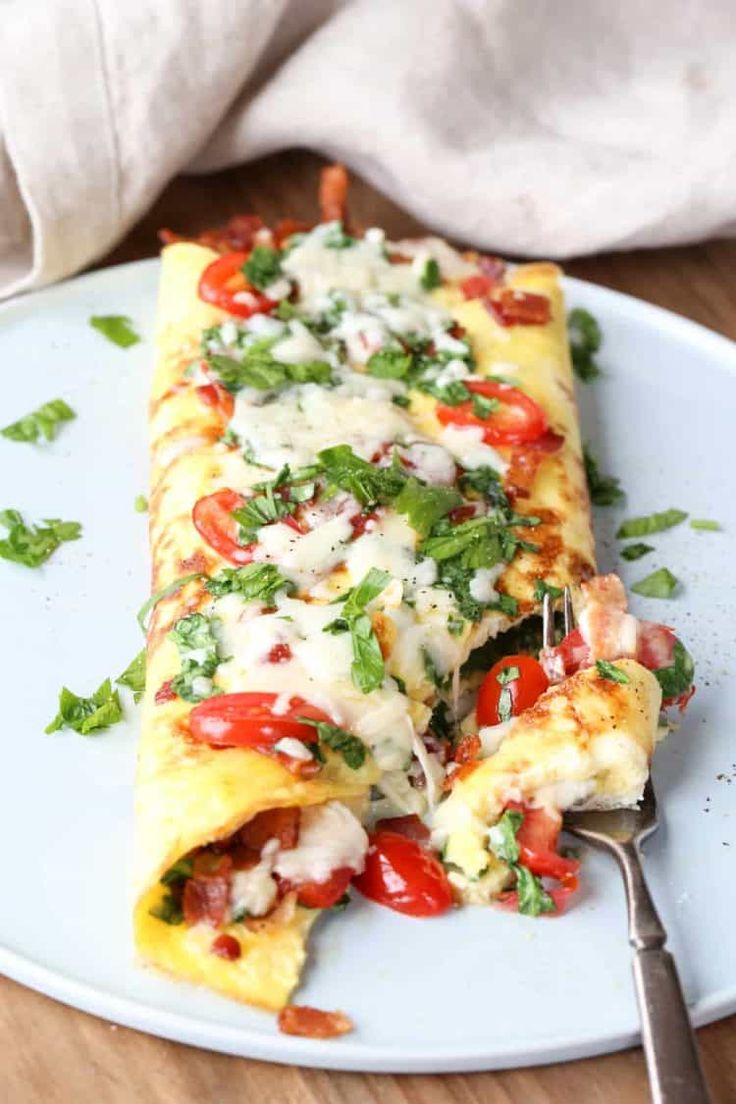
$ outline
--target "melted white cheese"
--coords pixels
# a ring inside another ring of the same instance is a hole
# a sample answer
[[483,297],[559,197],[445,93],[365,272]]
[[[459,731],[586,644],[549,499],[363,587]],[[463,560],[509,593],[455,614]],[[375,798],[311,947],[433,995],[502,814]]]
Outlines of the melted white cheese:
[[368,837],[361,824],[350,810],[340,802],[332,801],[322,805],[303,808],[301,812],[299,839],[296,848],[278,851],[274,864],[274,871],[280,876],[296,884],[307,882],[324,882],[338,869],[349,868],[357,873],[363,871],[365,854],[368,844]]
[[495,449],[483,441],[483,429],[479,426],[460,427],[453,425],[446,425],[443,430],[441,436],[441,442],[447,449],[461,464],[465,468],[470,470],[484,466],[490,467],[502,474],[507,470],[508,465]]

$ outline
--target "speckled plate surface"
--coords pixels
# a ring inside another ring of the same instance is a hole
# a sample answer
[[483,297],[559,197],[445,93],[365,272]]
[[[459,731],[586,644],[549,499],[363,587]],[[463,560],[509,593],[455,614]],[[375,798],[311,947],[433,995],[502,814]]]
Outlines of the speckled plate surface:
[[[346,913],[319,923],[300,1002],[349,1011],[358,1030],[340,1041],[324,1042],[280,1037],[272,1017],[147,972],[134,964],[127,894],[137,713],[128,701],[128,722],[96,738],[43,734],[62,684],[89,694],[105,676],[119,674],[141,645],[134,614],[147,594],[146,518],[133,512],[133,498],[146,488],[146,406],[158,264],[149,261],[91,274],[0,309],[0,347],[6,383],[0,421],[3,425],[53,397],[63,396],[79,414],[52,445],[36,448],[0,439],[0,506],[16,506],[30,518],[59,517],[83,522],[84,539],[64,546],[38,572],[0,561],[4,631],[1,635],[4,716],[0,806],[5,894],[0,912],[0,969],[24,984],[110,1020],[186,1043],[264,1059],[336,1068],[387,1071],[441,1071],[485,1069],[588,1056],[635,1043],[638,1027],[626,939],[623,892],[616,869],[603,855],[585,854],[584,887],[578,906],[565,918],[535,920],[473,908],[431,921],[415,921],[356,900]],[[598,511],[596,525],[602,569],[618,568],[628,583],[665,564],[683,581],[681,595],[672,601],[634,600],[635,613],[675,625],[697,658],[699,690],[686,717],[658,753],[654,772],[665,824],[646,849],[647,874],[669,931],[697,1023],[736,1011],[736,784],[736,686],[734,679],[736,536],[736,346],[702,328],[625,296],[569,280],[568,303],[592,309],[604,327],[603,377],[578,389],[585,438],[593,442],[603,470],[619,475],[628,495],[625,507]],[[638,563],[622,564],[613,534],[620,518],[673,506],[722,522],[722,533],[698,533],[684,525],[652,539],[657,551]],[[126,351],[109,344],[87,324],[96,313],[129,313],[146,340]]]

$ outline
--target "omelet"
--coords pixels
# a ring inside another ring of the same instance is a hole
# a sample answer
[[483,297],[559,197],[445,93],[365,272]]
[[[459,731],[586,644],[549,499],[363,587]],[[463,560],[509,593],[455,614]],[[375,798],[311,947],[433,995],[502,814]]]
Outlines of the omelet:
[[560,755],[577,754],[583,779],[604,786],[604,737],[586,751],[569,692],[581,698],[597,725],[617,709],[645,768],[655,690],[637,668],[631,690],[609,689],[585,671],[541,701],[533,723],[522,719],[498,753],[440,804],[447,760],[438,719],[472,650],[538,611],[538,582],[561,587],[587,579],[596,567],[558,268],[548,263],[493,269],[475,254],[461,255],[437,239],[392,243],[377,228],[353,238],[338,221],[283,239],[254,224],[252,239],[222,252],[194,242],[178,242],[163,249],[157,325],[157,357],[150,399],[152,611],[148,632],[147,681],[137,775],[136,941],[143,962],[271,1011],[284,1008],[299,981],[308,931],[321,910],[340,902],[349,881],[363,870],[375,806],[424,815],[435,809],[453,861],[472,878],[482,859],[446,824],[459,804],[479,823],[494,815],[495,771],[526,784],[554,785],[557,766],[539,726],[549,729]]

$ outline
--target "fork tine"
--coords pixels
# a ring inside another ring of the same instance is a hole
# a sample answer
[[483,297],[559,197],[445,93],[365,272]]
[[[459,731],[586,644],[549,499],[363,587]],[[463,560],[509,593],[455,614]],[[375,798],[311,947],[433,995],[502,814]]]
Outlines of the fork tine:
[[542,631],[542,643],[544,649],[550,649],[555,646],[554,631],[554,617],[551,597],[549,593],[545,593],[543,598],[542,609],[542,618],[543,622]]
[[566,635],[575,629],[575,619],[572,600],[571,590],[569,586],[565,586],[564,591],[564,630]]

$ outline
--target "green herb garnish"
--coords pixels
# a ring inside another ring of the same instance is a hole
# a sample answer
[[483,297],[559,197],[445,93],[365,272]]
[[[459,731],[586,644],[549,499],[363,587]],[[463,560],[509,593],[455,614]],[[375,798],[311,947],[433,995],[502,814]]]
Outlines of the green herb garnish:
[[381,593],[391,579],[387,572],[372,567],[360,583],[349,592],[343,607],[342,615],[324,627],[324,631],[333,634],[350,631],[353,656],[351,675],[354,685],[364,694],[381,687],[385,674],[385,666],[382,653],[369,616],[364,612],[367,604]]
[[244,602],[261,601],[268,607],[274,607],[276,594],[281,591],[291,593],[295,589],[293,584],[283,576],[275,565],[252,563],[238,568],[224,568],[214,576],[206,580],[205,589],[218,598],[231,593],[237,593]]
[[556,912],[557,908],[553,899],[545,889],[540,878],[535,875],[525,866],[518,865],[514,867],[517,878],[518,909],[520,913],[534,917],[544,913]]
[[366,748],[360,739],[343,729],[329,723],[315,720],[302,716],[297,719],[302,723],[314,727],[317,731],[320,741],[337,753],[341,754],[346,764],[350,769],[357,770],[364,764],[366,757]]
[[595,318],[586,309],[578,308],[570,312],[568,316],[568,333],[574,370],[580,379],[587,382],[597,377],[600,373],[600,369],[594,358],[594,354],[598,352],[602,343],[602,335],[600,327]]
[[337,487],[354,495],[363,506],[389,503],[396,497],[403,487],[407,477],[399,467],[395,466],[380,468],[357,456],[348,445],[337,445],[319,452],[317,458],[324,471],[329,485]]
[[134,500],[134,508],[137,513],[145,513],[148,509],[148,500],[144,494],[138,494]]
[[592,503],[601,506],[611,505],[624,497],[624,492],[621,488],[619,479],[613,476],[601,474],[598,462],[594,457],[586,445],[583,450],[584,465],[587,483]]
[[452,488],[437,486],[428,486],[413,477],[409,477],[392,505],[398,512],[406,515],[410,525],[414,528],[422,539],[427,537],[435,524],[463,501],[461,495]]
[[616,534],[617,538],[621,539],[644,536],[662,532],[679,524],[688,517],[687,512],[675,508],[671,508],[664,511],[634,518],[624,521],[619,527]]
[[441,274],[437,260],[434,258],[429,258],[426,263],[420,279],[420,285],[425,290],[431,290],[439,286],[442,282]]
[[64,686],[60,692],[58,713],[45,730],[48,735],[65,727],[69,728],[83,735],[89,735],[113,725],[124,718],[118,692],[112,688],[111,680],[107,678],[90,697],[86,698],[78,696]]
[[489,846],[496,857],[509,865],[516,875],[516,887],[519,912],[531,916],[537,916],[542,913],[556,911],[554,900],[545,890],[540,879],[519,863],[520,851],[517,834],[524,820],[523,812],[507,809],[496,824],[489,831]]
[[212,684],[212,678],[220,661],[217,639],[214,635],[210,619],[201,613],[194,613],[179,619],[167,636],[177,645],[181,659],[181,672],[171,680],[171,690],[184,700],[190,702],[198,702],[212,696],[217,693]]
[[279,251],[269,247],[261,246],[256,246],[251,252],[249,257],[242,268],[243,273],[251,284],[260,290],[264,290],[282,275],[281,262],[281,255]]
[[654,547],[643,542],[636,542],[622,548],[620,553],[623,558],[628,561],[634,561],[641,558],[654,550]]
[[392,578],[388,572],[375,568],[371,568],[361,581],[349,591],[343,607],[342,616],[348,619],[364,612],[368,603],[377,597],[388,585]]
[[671,597],[679,586],[679,580],[665,567],[662,567],[631,586],[632,591],[642,596],[653,598],[666,599]]
[[401,349],[382,348],[369,358],[366,366],[367,372],[374,377],[386,379],[400,379],[406,376],[412,366],[413,359],[411,353],[406,353]]
[[606,680],[624,685],[630,683],[630,679],[628,675],[613,663],[606,660],[596,660],[596,668],[599,675]]
[[179,902],[171,893],[163,895],[159,903],[153,906],[149,910],[149,914],[169,925],[175,926],[181,924],[184,918],[182,908]]
[[80,523],[55,519],[45,519],[42,525],[26,525],[19,511],[11,508],[0,511],[0,522],[8,531],[7,536],[0,541],[0,558],[34,568],[43,564],[62,543],[79,539],[81,535],[82,527]]
[[498,722],[504,723],[510,720],[513,712],[513,697],[510,684],[516,681],[520,678],[520,670],[518,666],[514,665],[510,665],[499,671],[496,677],[498,684],[502,687],[498,703],[497,710]]
[[127,348],[141,341],[140,337],[134,330],[132,321],[129,317],[120,315],[105,315],[90,317],[90,325],[113,343],[122,348]]
[[540,578],[536,578],[534,588],[534,598],[538,601],[543,601],[544,597],[548,594],[552,600],[556,600],[563,596],[564,589],[549,583]]
[[311,382],[327,384],[332,381],[331,366],[325,361],[314,361],[291,364],[284,363],[275,359],[271,351],[274,342],[274,338],[266,338],[249,345],[243,352],[243,360],[224,354],[207,354],[207,363],[223,386],[234,394],[245,387],[261,390],[276,390],[290,385]]
[[706,519],[696,519],[694,518],[690,520],[690,526],[692,529],[706,531],[720,531],[722,527],[718,521]]
[[3,428],[0,432],[3,436],[12,441],[34,443],[42,435],[47,442],[55,439],[63,422],[72,420],[76,417],[75,413],[63,399],[55,399],[46,403],[31,413]]
[[183,858],[178,860],[171,866],[167,870],[160,879],[160,883],[167,886],[177,884],[186,880],[192,876],[193,872],[193,860],[189,858]]
[[670,666],[657,668],[653,673],[660,684],[664,700],[676,699],[689,690],[694,678],[694,666],[693,659],[679,640],[674,643],[672,662]]
[[120,676],[115,680],[116,684],[125,686],[133,691],[134,702],[139,702],[145,690],[146,680],[146,651],[144,647],[136,656]]
[[161,601],[175,594],[187,584],[196,579],[207,578],[200,572],[194,572],[181,577],[174,581],[153,594],[147,600],[139,610],[136,618],[141,629],[145,632],[147,627],[146,623],[146,619],[150,611]]

